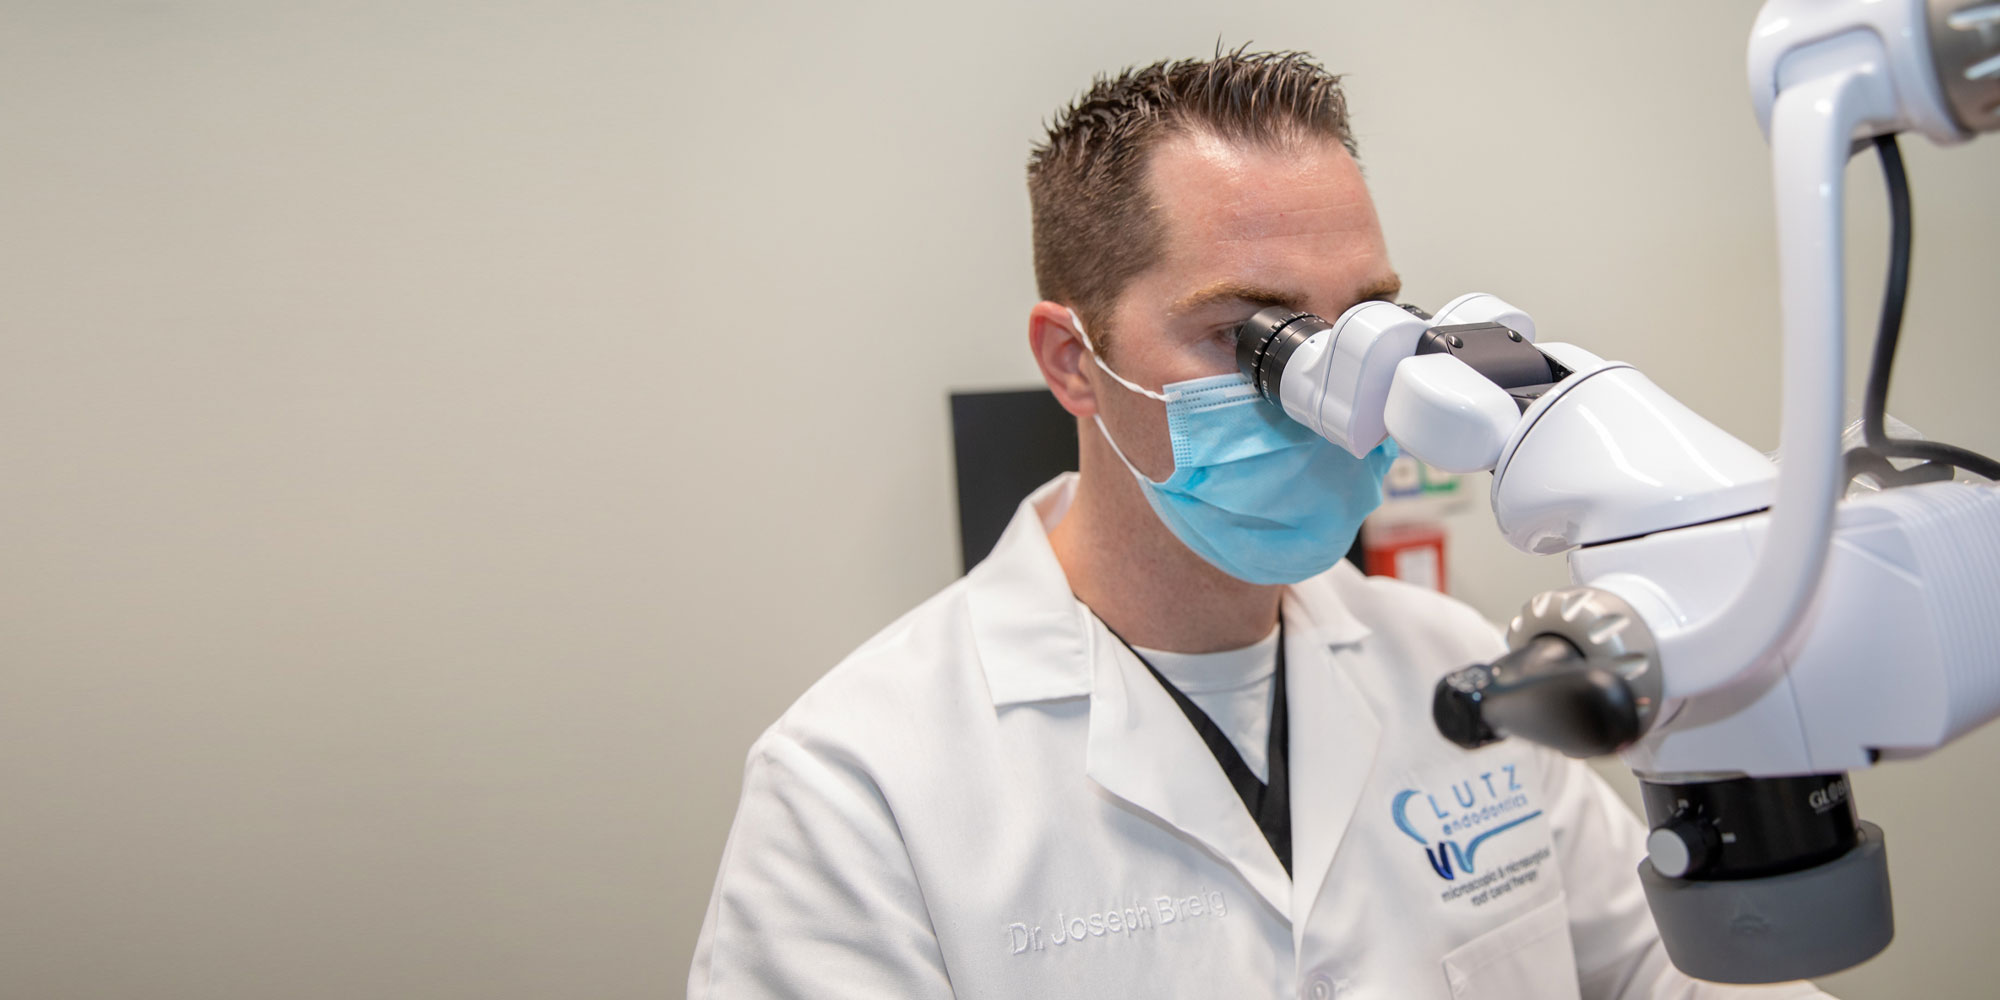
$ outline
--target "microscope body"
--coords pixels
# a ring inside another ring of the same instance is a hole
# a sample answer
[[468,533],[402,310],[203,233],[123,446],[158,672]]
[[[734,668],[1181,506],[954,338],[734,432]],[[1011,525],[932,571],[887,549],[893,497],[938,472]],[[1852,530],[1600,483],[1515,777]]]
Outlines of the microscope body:
[[[1696,978],[1749,983],[1822,976],[1872,958],[1894,935],[1882,830],[1856,817],[1845,774],[1883,760],[1923,756],[2000,714],[2000,486],[1944,480],[1908,486],[1892,464],[1876,398],[1865,453],[1884,473],[1881,492],[1842,499],[1855,470],[1842,446],[1845,337],[1844,185],[1848,159],[1873,142],[1881,149],[1900,235],[1893,259],[1907,264],[1907,194],[1891,136],[1914,132],[1945,146],[2000,128],[2000,0],[1768,0],[1753,27],[1748,60],[1752,105],[1771,143],[1779,251],[1781,467],[1673,399],[1635,369],[1566,343],[1537,344],[1533,317],[1490,294],[1461,295],[1432,316],[1383,302],[1361,303],[1334,321],[1273,307],[1237,330],[1238,365],[1269,402],[1358,457],[1392,435],[1404,451],[1448,472],[1491,471],[1495,524],[1514,546],[1533,553],[1568,553],[1575,586],[1534,596],[1508,626],[1508,655],[1450,674],[1437,685],[1433,716],[1442,735],[1466,747],[1518,736],[1579,757],[1618,752],[1639,776],[1652,832],[1639,873],[1671,960]],[[1905,282],[1893,266],[1879,342],[1893,352]],[[2000,465],[1960,449],[1948,449],[1989,474]]]
[[[1642,778],[1731,773],[1755,777],[1840,772],[1921,756],[2000,716],[2000,674],[1992,659],[2000,644],[2000,486],[1941,482],[1861,494],[1839,504],[1826,567],[1812,605],[1776,654],[1726,688],[1674,703],[1622,757]],[[1728,589],[1718,584],[1747,575],[1769,525],[1769,515],[1761,513],[1572,550],[1569,559],[1572,579],[1691,621],[1713,613]]]
[[1721,685],[1691,690],[1661,662],[1660,648],[1678,630],[1721,613],[1766,547],[1779,469],[1770,459],[1685,406],[1632,367],[1565,343],[1535,344],[1533,318],[1492,295],[1457,298],[1433,317],[1382,302],[1363,303],[1330,324],[1270,309],[1249,324],[1284,327],[1264,342],[1299,341],[1289,358],[1275,358],[1246,338],[1238,348],[1254,381],[1298,390],[1275,399],[1293,418],[1361,454],[1386,435],[1424,462],[1450,472],[1492,471],[1490,500],[1497,527],[1513,546],[1534,554],[1568,553],[1573,582],[1618,598],[1619,609],[1564,607],[1566,591],[1531,603],[1511,625],[1510,643],[1517,649],[1539,634],[1559,634],[1585,654],[1605,643],[1592,632],[1645,630],[1647,642],[1603,651],[1634,694],[1635,717],[1625,730],[1593,743],[1549,733],[1543,741],[1580,756],[1621,751],[1641,777],[1712,774],[1759,777],[1838,772],[1929,752],[2000,714],[2000,673],[1989,666],[2000,631],[2000,487],[1948,481],[1857,494],[1834,505],[1828,552],[1810,605],[1771,653]]
[[1859,494],[1837,503],[1812,601],[1769,654],[1717,686],[1679,688],[1662,652],[1677,630],[1711,619],[1737,598],[1769,541],[1779,466],[1679,402],[1628,364],[1607,361],[1572,343],[1535,344],[1532,317],[1489,294],[1457,298],[1433,316],[1383,302],[1362,303],[1333,323],[1275,308],[1254,316],[1237,343],[1244,372],[1293,418],[1358,454],[1391,435],[1405,452],[1448,472],[1492,471],[1491,502],[1498,530],[1527,553],[1568,553],[1573,587],[1536,596],[1508,626],[1509,656],[1443,678],[1434,708],[1441,733],[1467,747],[1518,736],[1582,757],[1618,752],[1641,780],[1652,833],[1640,875],[1672,959],[1689,974],[1725,982],[1767,982],[1823,975],[1874,956],[1894,935],[1883,832],[1856,817],[1845,774],[1883,760],[1920,757],[2000,715],[2000,673],[1990,662],[2000,643],[2000,486],[1946,481]]
[[[1493,483],[1494,513],[1511,541],[1529,552],[1566,547],[1575,589],[1532,601],[1510,627],[1509,644],[1525,651],[1559,636],[1580,652],[1558,669],[1608,672],[1638,700],[1660,698],[1650,719],[1641,711],[1593,744],[1573,741],[1578,703],[1535,694],[1536,678],[1502,677],[1482,692],[1489,702],[1525,695],[1524,704],[1484,710],[1524,734],[1578,755],[1616,749],[1639,778],[1652,832],[1640,876],[1673,960],[1688,973],[1724,982],[1765,982],[1822,975],[1872,957],[1889,944],[1894,929],[1883,831],[1855,816],[1846,774],[1883,760],[1919,757],[2000,716],[2000,676],[1991,655],[2000,645],[2000,487],[1948,481],[1863,493],[1839,502],[1814,598],[1773,654],[1722,686],[1679,698],[1658,656],[1660,635],[1715,616],[1749,576],[1770,532],[1771,513],[1755,503],[1772,488],[1747,444],[1717,445],[1718,431],[1632,372],[1615,393],[1558,395],[1510,444]],[[1596,634],[1630,630],[1649,638],[1607,649]],[[1491,680],[1499,664],[1474,668]],[[1559,469],[1566,455],[1580,468]]]

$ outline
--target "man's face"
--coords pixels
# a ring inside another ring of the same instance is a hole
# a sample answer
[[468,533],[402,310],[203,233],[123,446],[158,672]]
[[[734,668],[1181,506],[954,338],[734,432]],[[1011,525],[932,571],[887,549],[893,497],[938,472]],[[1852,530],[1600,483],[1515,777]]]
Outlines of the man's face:
[[[1152,195],[1165,230],[1161,260],[1129,283],[1113,309],[1114,336],[1105,361],[1128,379],[1155,390],[1169,383],[1236,371],[1232,329],[1263,306],[1281,305],[1333,319],[1361,300],[1393,298],[1400,289],[1372,203],[1356,162],[1333,141],[1304,140],[1280,151],[1198,134],[1172,138],[1154,149],[1149,175]],[[1163,407],[1096,374],[1098,407],[1127,458],[1148,477],[1161,481],[1174,469]]]

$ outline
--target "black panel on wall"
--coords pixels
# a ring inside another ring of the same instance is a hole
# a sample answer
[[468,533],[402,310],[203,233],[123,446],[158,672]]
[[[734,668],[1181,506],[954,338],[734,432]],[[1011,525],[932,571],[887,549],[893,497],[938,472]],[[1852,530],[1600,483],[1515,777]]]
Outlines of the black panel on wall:
[[968,569],[990,552],[1023,498],[1058,473],[1077,469],[1078,454],[1076,422],[1045,387],[1037,389],[950,393],[950,406],[953,431],[963,568]]

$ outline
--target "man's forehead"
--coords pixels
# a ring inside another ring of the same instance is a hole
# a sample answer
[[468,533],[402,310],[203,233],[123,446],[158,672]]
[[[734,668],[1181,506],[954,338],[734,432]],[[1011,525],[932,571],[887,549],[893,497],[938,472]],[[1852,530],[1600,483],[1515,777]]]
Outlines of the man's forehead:
[[1307,138],[1275,144],[1197,134],[1176,136],[1161,143],[1153,152],[1148,167],[1148,180],[1163,216],[1179,230],[1217,238],[1240,238],[1362,227],[1373,223],[1373,206],[1357,163],[1336,141]]
[[1148,168],[1163,232],[1162,265],[1180,280],[1169,312],[1183,315],[1217,302],[1244,301],[1300,307],[1333,284],[1356,286],[1342,291],[1363,298],[1393,295],[1399,285],[1388,263],[1376,215],[1357,165],[1337,142],[1306,140],[1278,145],[1239,142],[1212,136],[1185,136],[1161,144]]

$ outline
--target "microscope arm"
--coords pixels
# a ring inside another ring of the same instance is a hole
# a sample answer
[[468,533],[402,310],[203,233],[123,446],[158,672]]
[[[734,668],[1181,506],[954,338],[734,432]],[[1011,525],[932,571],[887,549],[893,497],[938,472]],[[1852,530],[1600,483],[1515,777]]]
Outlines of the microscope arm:
[[1810,604],[1825,565],[1835,506],[1845,480],[1839,436],[1844,388],[1845,294],[1843,240],[1844,173],[1857,134],[1873,134],[1893,122],[1898,103],[1885,71],[1880,39],[1871,34],[1848,34],[1833,40],[1813,60],[1833,68],[1781,89],[1770,114],[1778,222],[1783,359],[1780,452],[1784,457],[1768,530],[1754,567],[1719,611],[1694,621],[1648,618],[1660,642],[1666,698],[1687,698],[1720,688],[1765,663],[1794,630]]

